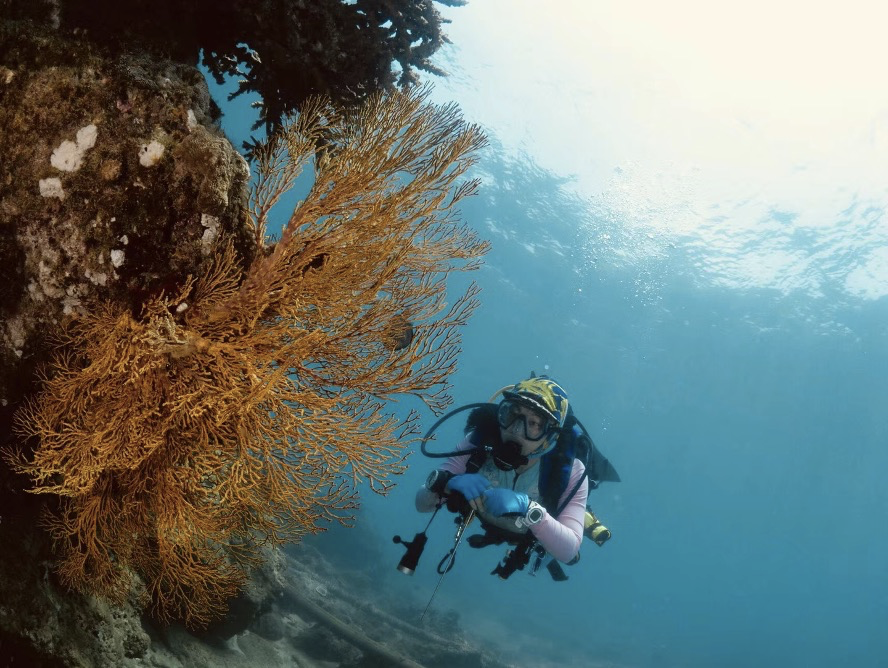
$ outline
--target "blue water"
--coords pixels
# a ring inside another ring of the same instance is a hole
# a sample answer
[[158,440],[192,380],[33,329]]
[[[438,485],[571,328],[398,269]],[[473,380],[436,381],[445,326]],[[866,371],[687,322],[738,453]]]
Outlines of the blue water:
[[[521,378],[530,370],[547,371],[568,389],[574,406],[624,480],[592,492],[595,510],[615,535],[602,549],[588,542],[566,585],[520,575],[505,584],[487,575],[496,556],[466,560],[447,583],[446,603],[482,619],[499,617],[501,640],[527,633],[527,615],[535,619],[533,636],[583,651],[587,656],[633,666],[879,666],[888,658],[888,639],[884,637],[887,543],[881,530],[887,499],[883,479],[888,461],[882,408],[887,398],[884,301],[835,307],[818,300],[775,292],[694,286],[687,258],[677,253],[655,279],[642,268],[617,268],[604,257],[591,269],[578,237],[608,230],[561,206],[555,180],[519,164],[503,164],[493,153],[485,163],[495,175],[514,179],[512,190],[490,189],[464,208],[469,221],[495,220],[510,235],[493,237],[495,247],[478,279],[483,286],[483,305],[467,329],[455,391],[459,402],[484,400],[496,387]],[[406,531],[401,515],[421,475],[412,470],[403,485],[375,510]],[[568,248],[541,245],[541,222],[528,213],[529,209],[560,212],[544,232]],[[821,308],[846,325],[844,331],[824,331],[816,319]],[[415,469],[428,467],[415,455]]]
[[[670,232],[638,224],[677,213],[621,205],[619,192],[584,194],[574,181],[539,164],[533,155],[503,144],[496,126],[476,172],[484,181],[481,193],[462,206],[463,218],[494,244],[481,271],[453,277],[453,296],[474,279],[482,286],[482,305],[464,331],[459,370],[452,379],[456,405],[485,400],[497,389],[535,372],[554,376],[569,392],[573,407],[623,478],[591,492],[592,505],[614,538],[601,549],[588,540],[567,584],[519,573],[504,582],[488,574],[503,554],[495,547],[476,552],[464,546],[432,605],[437,611],[457,610],[460,626],[536,666],[536,656],[567,665],[646,667],[888,666],[888,540],[883,533],[888,501],[884,476],[888,468],[888,379],[888,301],[872,288],[854,289],[854,268],[885,246],[884,203],[852,191],[823,228],[797,224],[809,211],[766,204],[756,226],[733,226],[731,221],[749,214],[750,185],[737,182],[737,192],[692,213],[699,225]],[[438,517],[416,576],[407,579],[393,570],[403,550],[390,542],[392,533],[410,537],[428,520],[413,509],[413,495],[434,464],[416,451],[397,487],[385,498],[366,493],[358,524],[368,569],[391,569],[380,585],[424,605],[439,580],[434,567],[452,543],[453,525]],[[224,123],[237,145],[250,126],[240,108],[228,105]],[[459,437],[454,423],[435,447],[447,447]],[[414,405],[404,401],[391,409],[401,414]],[[423,411],[424,428],[435,418]]]

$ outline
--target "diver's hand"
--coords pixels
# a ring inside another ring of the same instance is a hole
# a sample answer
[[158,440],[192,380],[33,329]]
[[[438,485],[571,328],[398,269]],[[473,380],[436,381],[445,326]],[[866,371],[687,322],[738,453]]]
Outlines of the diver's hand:
[[445,492],[453,492],[461,494],[466,500],[473,510],[479,510],[479,503],[482,495],[490,486],[490,482],[483,475],[475,473],[457,475],[450,479],[445,487]]
[[508,489],[498,488],[490,488],[485,490],[482,497],[484,509],[489,513],[495,516],[523,516],[527,514],[529,507],[529,498],[526,494],[518,493]]

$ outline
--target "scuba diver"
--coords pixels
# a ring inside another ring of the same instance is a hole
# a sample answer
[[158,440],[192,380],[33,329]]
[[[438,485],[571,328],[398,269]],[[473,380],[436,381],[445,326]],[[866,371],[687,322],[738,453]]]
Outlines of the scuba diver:
[[[504,543],[529,546],[533,542],[560,562],[570,563],[577,557],[585,529],[586,504],[589,488],[585,464],[576,456],[570,457],[571,462],[551,460],[568,458],[568,453],[555,451],[570,410],[567,394],[555,381],[545,377],[532,377],[501,391],[503,398],[499,404],[488,404],[475,407],[467,422],[467,434],[444,464],[432,472],[416,496],[415,503],[420,512],[432,512],[444,502],[458,511],[460,503],[475,512],[485,530],[485,535],[471,537],[468,543],[474,547]],[[560,481],[557,498],[543,499],[551,478],[559,475],[567,479]]]
[[[535,575],[547,554],[552,557],[545,567],[556,582],[569,579],[560,564],[576,564],[584,535],[601,547],[612,535],[587,506],[588,492],[604,481],[621,481],[611,463],[598,451],[581,422],[574,415],[565,390],[551,378],[533,376],[497,391],[487,403],[474,403],[455,409],[438,420],[422,438],[422,453],[429,457],[446,459],[443,465],[433,470],[414,498],[417,510],[434,513],[425,528],[409,542],[396,535],[392,542],[402,544],[406,550],[397,566],[399,571],[412,576],[425,547],[428,528],[442,506],[455,513],[457,528],[453,546],[438,565],[439,580],[426,612],[447,572],[453,567],[456,553],[467,527],[478,516],[483,533],[469,536],[467,542],[473,548],[507,544],[507,554],[491,573],[505,579],[535,560],[528,573]],[[464,429],[465,436],[454,452],[432,453],[425,447],[434,432],[446,420],[465,410],[471,410]]]

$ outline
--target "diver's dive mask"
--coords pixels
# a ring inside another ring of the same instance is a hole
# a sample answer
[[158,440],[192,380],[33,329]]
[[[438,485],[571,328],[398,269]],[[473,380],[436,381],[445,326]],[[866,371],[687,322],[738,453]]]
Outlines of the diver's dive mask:
[[[500,403],[497,412],[497,420],[500,427],[507,432],[505,439],[494,447],[492,452],[493,462],[500,470],[511,471],[528,464],[531,458],[540,457],[551,449],[546,446],[545,439],[557,431],[557,425],[538,411],[523,402],[507,399]],[[516,441],[508,439],[508,433],[513,433],[532,443],[540,443],[538,450],[530,455],[523,454],[521,444]]]
[[523,428],[523,437],[530,442],[536,442],[543,439],[554,431],[557,425],[539,411],[522,402],[510,399],[505,399],[498,405],[497,418],[499,426],[504,429],[510,429],[516,421],[520,421]]

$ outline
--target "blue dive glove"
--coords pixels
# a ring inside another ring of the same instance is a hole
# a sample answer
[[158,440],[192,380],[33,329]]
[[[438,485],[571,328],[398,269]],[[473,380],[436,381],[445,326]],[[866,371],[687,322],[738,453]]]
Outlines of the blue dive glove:
[[445,491],[459,493],[468,501],[472,501],[482,495],[486,489],[490,487],[490,483],[484,475],[474,473],[457,475],[450,479],[445,487]]
[[529,507],[529,498],[526,494],[518,493],[508,489],[498,488],[489,488],[483,492],[483,499],[484,509],[489,513],[497,517],[509,515],[518,516],[523,516],[527,514]]

